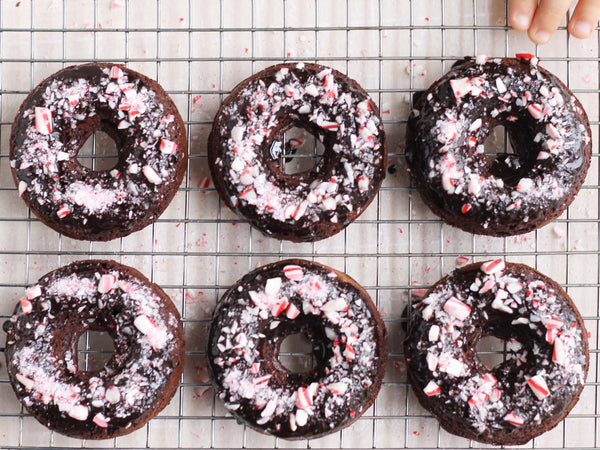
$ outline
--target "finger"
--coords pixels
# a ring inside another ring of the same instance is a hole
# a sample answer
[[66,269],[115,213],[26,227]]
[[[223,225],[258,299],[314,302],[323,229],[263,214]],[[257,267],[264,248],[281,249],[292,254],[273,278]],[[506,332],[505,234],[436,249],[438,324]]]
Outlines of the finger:
[[565,16],[573,0],[541,0],[535,14],[528,32],[530,39],[536,43],[541,44],[548,42],[554,32],[558,27]]
[[527,30],[530,26],[533,17],[539,0],[508,0],[508,11],[510,24],[514,29],[522,31]]
[[594,28],[598,23],[600,16],[600,0],[580,0],[577,5],[569,22],[568,27],[569,32],[575,37],[583,39],[589,37],[592,33]]

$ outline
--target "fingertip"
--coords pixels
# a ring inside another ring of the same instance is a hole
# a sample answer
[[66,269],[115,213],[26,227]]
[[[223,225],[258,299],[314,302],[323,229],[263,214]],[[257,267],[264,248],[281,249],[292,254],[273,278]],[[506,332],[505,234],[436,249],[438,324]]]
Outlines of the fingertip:
[[519,31],[524,31],[528,29],[531,23],[532,17],[531,15],[524,13],[520,11],[512,11],[509,15],[509,22],[512,28]]
[[568,25],[568,30],[571,35],[577,38],[582,39],[588,38],[592,34],[594,26],[590,23],[586,21],[582,20],[571,20]]
[[552,34],[544,29],[531,27],[528,31],[528,35],[531,41],[537,44],[544,44],[548,42],[551,38]]

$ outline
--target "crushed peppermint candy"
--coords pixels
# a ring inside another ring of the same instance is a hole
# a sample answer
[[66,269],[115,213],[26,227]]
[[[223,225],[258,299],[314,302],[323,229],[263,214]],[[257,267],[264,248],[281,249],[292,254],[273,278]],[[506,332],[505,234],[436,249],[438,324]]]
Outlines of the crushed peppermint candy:
[[[129,268],[107,261],[80,261],[56,270],[46,275],[26,291],[27,297],[20,302],[30,306],[16,311],[6,330],[8,335],[6,350],[8,372],[16,387],[16,393],[24,404],[35,409],[42,421],[51,421],[59,413],[69,428],[55,430],[62,432],[73,431],[73,425],[69,420],[83,422],[109,433],[114,433],[109,424],[116,418],[131,423],[148,416],[148,406],[155,406],[174,377],[178,381],[183,367],[183,330],[179,316],[163,306],[167,298],[157,293],[154,287],[130,272]],[[73,323],[82,330],[89,329],[112,330],[121,344],[116,348],[114,357],[123,362],[116,366],[105,367],[84,376],[71,376],[80,370],[71,349],[77,345],[78,334],[68,339],[61,348],[50,347],[47,342],[54,342],[54,347],[66,338],[61,329]],[[164,336],[164,345],[159,346],[147,337],[146,333],[157,333]],[[139,326],[145,333],[136,333]],[[43,418],[45,412],[53,417]],[[127,285],[126,291],[118,288]],[[150,322],[152,330],[145,327]],[[140,322],[139,317],[144,317],[145,321]]]
[[[234,416],[249,408],[256,409],[258,414],[242,419],[273,435],[289,437],[296,431],[304,436],[322,434],[343,426],[366,407],[362,403],[374,385],[373,377],[383,374],[382,356],[377,348],[382,335],[376,328],[376,311],[370,300],[332,269],[306,261],[288,260],[259,268],[235,284],[217,305],[210,332],[211,340],[209,360],[219,396]],[[328,360],[318,360],[325,369],[319,374],[321,378],[298,384],[286,382],[287,376],[280,376],[267,359],[278,355],[262,355],[262,351],[277,335],[281,338],[297,332],[294,326],[310,328],[314,340],[327,347]],[[270,326],[277,320],[277,327]]]
[[[470,60],[457,65],[446,75],[436,82],[416,103],[408,122],[406,154],[410,172],[419,191],[427,204],[444,205],[434,209],[449,224],[477,234],[508,235],[525,233],[561,214],[574,197],[573,192],[580,188],[590,164],[591,148],[590,142],[591,132],[580,102],[550,73],[536,65],[535,57],[513,59]],[[494,160],[485,155],[484,144],[497,125],[505,125],[512,143],[524,147]],[[520,132],[527,128],[531,142]],[[553,216],[539,215],[540,211],[547,212]]]
[[[415,307],[412,313],[410,333],[405,342],[405,352],[408,368],[419,374],[415,378],[419,383],[412,381],[414,389],[421,389],[430,398],[425,406],[432,405],[430,410],[445,419],[456,416],[464,417],[475,438],[483,442],[497,442],[497,433],[525,425],[535,427],[555,408],[567,408],[573,398],[580,395],[587,373],[587,358],[586,332],[581,318],[559,286],[548,278],[522,265],[506,263],[502,258],[458,269],[434,285]],[[480,337],[488,334],[506,340],[505,362],[497,368],[487,369],[472,349]]]
[[428,396],[432,396],[439,395],[441,392],[441,388],[433,381],[429,381],[429,382],[425,387],[423,390],[426,395]]
[[[209,151],[209,164],[226,191],[226,200],[233,210],[243,211],[243,217],[257,217],[251,222],[271,236],[274,232],[267,220],[296,224],[294,235],[305,240],[314,240],[314,223],[321,221],[334,224],[331,232],[337,232],[349,223],[349,218],[360,214],[380,185],[385,173],[385,149],[383,125],[366,92],[349,83],[342,74],[323,66],[302,63],[274,66],[265,70],[262,77],[248,79],[236,88],[236,94],[227,98],[222,106],[209,140],[213,143]],[[326,141],[340,162],[323,171],[322,162],[298,183],[282,182],[280,173],[272,171],[273,160],[280,157],[283,138],[277,135],[283,131],[280,117],[292,117],[296,121],[308,123],[328,136]]]
[[549,389],[542,375],[536,375],[526,380],[528,385],[539,400],[542,400],[547,397],[550,393]]
[[[138,224],[158,215],[153,203],[159,202],[163,210],[168,202],[163,192],[174,192],[171,185],[177,181],[177,174],[185,170],[185,156],[180,147],[178,135],[186,135],[178,120],[174,122],[171,105],[159,103],[159,85],[155,90],[134,72],[121,66],[93,63],[66,68],[41,83],[26,100],[15,122],[12,142],[20,142],[11,151],[11,163],[19,193],[33,210],[42,216],[51,215],[65,221],[51,220],[57,230],[71,236],[76,232],[78,238],[96,240],[119,233],[126,236]],[[114,125],[125,144],[119,148],[119,164],[110,173],[110,178],[91,170],[71,170],[78,148],[69,148],[72,130],[80,128],[88,118],[96,116],[99,110],[103,111],[102,122],[108,121]],[[108,231],[101,224],[107,222],[120,225]],[[133,167],[145,168],[141,177]]]

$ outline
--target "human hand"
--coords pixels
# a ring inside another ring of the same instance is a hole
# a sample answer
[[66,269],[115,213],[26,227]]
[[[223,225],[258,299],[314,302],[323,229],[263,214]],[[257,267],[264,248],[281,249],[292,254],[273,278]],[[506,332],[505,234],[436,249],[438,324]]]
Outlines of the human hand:
[[[510,25],[517,30],[527,30],[530,39],[537,44],[543,44],[549,41],[552,35],[566,14],[573,0],[538,0],[523,0],[508,0],[509,16]],[[583,39],[589,37],[598,23],[600,16],[600,0],[578,0],[577,5],[568,24],[568,31],[574,37]]]

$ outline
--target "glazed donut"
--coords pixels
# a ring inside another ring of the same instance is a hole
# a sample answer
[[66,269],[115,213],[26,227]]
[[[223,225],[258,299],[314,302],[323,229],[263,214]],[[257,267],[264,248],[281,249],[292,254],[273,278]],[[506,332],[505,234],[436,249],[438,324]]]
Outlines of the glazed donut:
[[[586,114],[581,104],[562,82],[546,70],[537,65],[537,59],[531,55],[519,55],[515,60],[509,58],[488,60],[482,56],[459,63],[447,74],[435,83],[417,100],[409,119],[406,142],[406,156],[413,182],[427,205],[448,224],[476,234],[504,236],[529,232],[558,217],[569,205],[583,184],[591,159],[591,132]],[[503,154],[493,161],[484,154],[484,142],[497,125],[504,125],[515,154]]]
[[[493,445],[520,445],[556,426],[571,410],[580,396],[587,373],[589,360],[587,334],[583,320],[572,301],[557,283],[528,266],[508,263],[500,259],[466,266],[441,279],[429,291],[413,312],[404,346],[409,380],[421,405],[437,417],[442,427],[451,433]],[[479,340],[489,334],[506,342],[506,360],[492,369],[485,366],[477,355],[476,346]]]
[[[4,326],[7,336],[5,353],[8,375],[15,393],[30,414],[47,427],[68,436],[83,439],[107,439],[129,433],[141,427],[167,405],[177,389],[184,362],[184,336],[179,312],[164,291],[135,270],[112,261],[93,260],[76,262],[49,273],[28,289],[15,310],[15,314]],[[115,351],[110,360],[99,371],[86,371],[78,360],[78,339],[87,330],[104,331],[112,337]]]
[[[154,222],[167,207],[181,182],[187,166],[187,144],[184,124],[173,102],[159,84],[143,75],[121,65],[91,63],[63,69],[41,82],[24,100],[13,124],[10,142],[10,162],[14,179],[20,195],[28,206],[45,224],[71,238],[104,241],[125,236]],[[118,151],[118,162],[112,170],[102,171],[89,169],[78,162],[77,155],[86,141],[96,131],[104,131],[115,141]]]
[[[374,198],[385,176],[387,156],[384,131],[377,107],[366,92],[353,80],[333,69],[310,63],[289,63],[270,67],[241,82],[220,107],[208,140],[209,165],[215,186],[227,206],[267,235],[296,242],[320,240],[337,233],[358,217]],[[293,175],[285,173],[280,158],[284,132],[295,126],[304,128],[322,142],[325,148],[324,154],[313,169]]]
[[[385,371],[387,358],[387,337],[384,325],[368,294],[347,275],[317,263],[293,259],[267,265],[250,272],[228,290],[217,305],[210,330],[207,354],[209,371],[219,396],[229,411],[241,422],[261,432],[288,439],[316,438],[339,430],[351,424],[372,405],[380,388]],[[280,345],[285,338],[301,332],[312,341],[315,367],[302,373],[291,372],[279,360]]]

